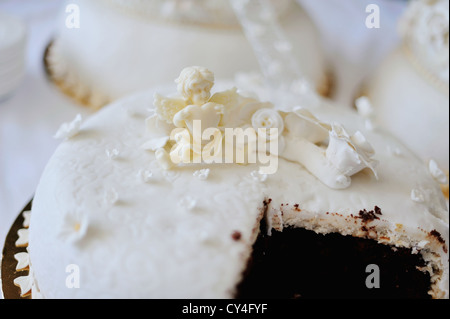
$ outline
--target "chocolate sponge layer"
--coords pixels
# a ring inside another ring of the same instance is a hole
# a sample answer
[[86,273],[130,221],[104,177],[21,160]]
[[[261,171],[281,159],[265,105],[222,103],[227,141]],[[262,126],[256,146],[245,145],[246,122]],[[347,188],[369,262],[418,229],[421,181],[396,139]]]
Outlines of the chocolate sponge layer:
[[373,240],[335,234],[322,235],[311,231],[299,228],[288,228],[280,232],[273,230],[271,236],[267,236],[266,225],[262,221],[260,234],[254,246],[253,252],[243,279],[238,288],[236,297],[243,299],[251,298],[290,299],[296,298],[311,299],[326,298],[331,299],[429,299],[430,281],[429,274],[416,269],[425,265],[420,253],[413,254],[411,249],[401,248],[394,248],[386,245],[380,244]]

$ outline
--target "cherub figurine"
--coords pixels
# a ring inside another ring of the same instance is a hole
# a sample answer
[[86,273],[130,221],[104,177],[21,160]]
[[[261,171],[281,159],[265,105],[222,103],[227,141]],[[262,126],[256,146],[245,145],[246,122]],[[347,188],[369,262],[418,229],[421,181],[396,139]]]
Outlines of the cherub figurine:
[[188,104],[194,105],[201,106],[207,103],[211,96],[211,90],[214,85],[215,78],[213,73],[207,69],[202,67],[190,67],[184,69],[181,73],[178,79],[174,80],[178,85],[177,89],[180,94],[184,97]]
[[188,67],[183,70],[176,82],[179,96],[175,97],[166,97],[156,94],[154,102],[159,119],[175,125],[176,127],[189,129],[192,134],[193,127],[193,120],[200,120],[204,128],[213,127],[217,127],[221,119],[224,106],[220,104],[210,101],[211,97],[211,90],[214,84],[214,74],[206,68],[200,67]]

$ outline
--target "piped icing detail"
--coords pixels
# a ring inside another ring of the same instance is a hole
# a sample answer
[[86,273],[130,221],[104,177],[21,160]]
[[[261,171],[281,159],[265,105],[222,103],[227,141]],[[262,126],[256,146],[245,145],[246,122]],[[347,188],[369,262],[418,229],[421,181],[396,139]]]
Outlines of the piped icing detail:
[[252,179],[257,182],[265,182],[267,180],[268,176],[267,174],[263,174],[259,171],[252,171],[250,175],[251,175]]
[[17,273],[28,271],[28,275],[20,276],[16,277],[13,281],[14,285],[20,288],[20,297],[24,298],[33,295],[33,298],[39,298],[41,295],[39,290],[36,285],[31,267],[29,252],[28,247],[28,231],[29,223],[31,215],[31,211],[23,211],[22,216],[24,220],[22,225],[24,228],[20,229],[17,233],[19,237],[15,244],[18,247],[25,247],[26,251],[15,254],[14,257],[17,263],[15,268]]
[[31,292],[33,285],[33,280],[31,276],[22,276],[17,278],[13,281],[16,286],[20,287],[20,295],[21,297],[25,297],[31,294]]
[[[350,186],[352,176],[368,167],[377,178],[376,167],[378,163],[373,158],[375,151],[360,131],[350,135],[340,123],[325,123],[318,119],[307,109],[298,107],[289,112],[278,111],[271,103],[266,103],[240,95],[236,88],[212,94],[211,90],[214,84],[214,74],[204,67],[190,67],[183,70],[177,81],[178,94],[166,97],[156,93],[154,99],[155,113],[148,117],[146,121],[147,131],[155,133],[143,146],[144,150],[154,151],[157,161],[163,169],[169,170],[178,165],[221,163],[256,164],[256,158],[263,155],[277,163],[279,157],[301,164],[326,185],[335,189],[342,189]],[[242,132],[242,139],[235,146],[233,138],[227,140],[229,129],[233,132]],[[254,175],[258,179],[276,172],[262,166],[259,172],[261,176]],[[209,141],[204,139],[205,134],[209,137]],[[234,152],[228,151],[234,147]],[[238,157],[237,152],[243,156]]]
[[22,213],[23,219],[24,217],[23,226],[24,228],[28,228],[30,224],[31,211],[25,211]]
[[25,229],[19,229],[17,233],[18,234],[18,238],[15,243],[16,247],[25,247],[28,245],[29,239],[29,230],[24,228]]
[[21,271],[27,269],[29,266],[29,254],[26,252],[22,252],[14,255],[15,260],[16,258],[17,263],[16,267],[16,271]]

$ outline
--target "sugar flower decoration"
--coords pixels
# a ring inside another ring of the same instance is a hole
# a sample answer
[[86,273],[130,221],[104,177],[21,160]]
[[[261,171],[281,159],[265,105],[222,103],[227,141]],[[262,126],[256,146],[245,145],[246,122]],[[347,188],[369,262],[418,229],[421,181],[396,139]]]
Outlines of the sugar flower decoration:
[[441,169],[438,165],[436,161],[432,159],[432,160],[429,161],[428,167],[429,171],[432,176],[438,183],[442,184],[446,184],[449,182],[448,179],[447,175]]
[[61,239],[68,243],[73,244],[78,242],[86,236],[88,228],[89,222],[87,217],[85,214],[77,213],[70,214],[65,214],[62,225],[60,231],[60,235]]
[[377,174],[375,169],[378,163],[374,158],[375,151],[365,137],[361,132],[357,132],[353,135],[349,135],[344,128],[338,123],[331,125],[322,122],[306,109],[298,108],[292,112],[285,114],[285,119],[287,132],[286,139],[285,150],[282,155],[286,159],[300,163],[327,186],[334,189],[343,189],[349,187],[351,183],[351,177],[366,168],[370,168],[377,178]]
[[208,179],[210,173],[210,169],[202,169],[194,172],[193,176],[199,179],[200,180],[204,180]]
[[181,198],[179,202],[179,206],[180,206],[188,211],[193,211],[197,206],[197,200],[190,196],[185,196]]
[[360,131],[351,136],[348,134],[342,126],[336,124],[332,126],[329,143],[326,153],[327,158],[331,164],[337,168],[342,174],[349,177],[355,175],[366,167],[371,169],[373,173],[377,176],[375,168],[377,164],[377,162],[371,158],[375,154],[374,150]]
[[56,133],[54,137],[57,139],[69,139],[73,137],[78,134],[83,120],[81,115],[79,113],[72,122],[64,123],[60,126],[59,130]]

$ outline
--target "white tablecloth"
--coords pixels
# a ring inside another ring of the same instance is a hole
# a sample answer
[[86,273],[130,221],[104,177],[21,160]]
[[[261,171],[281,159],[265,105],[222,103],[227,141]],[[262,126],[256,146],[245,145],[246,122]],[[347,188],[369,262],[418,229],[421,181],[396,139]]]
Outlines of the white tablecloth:
[[[11,98],[0,103],[0,249],[11,225],[21,210],[32,197],[44,167],[59,142],[52,137],[61,124],[71,120],[79,113],[85,116],[89,114],[86,109],[74,103],[62,94],[47,81],[43,66],[43,55],[45,48],[53,36],[55,16],[63,2],[59,0],[0,0],[0,10],[17,15],[26,21],[29,33],[27,55],[27,71],[23,83]],[[378,62],[396,41],[394,22],[406,2],[399,0],[375,0],[371,1],[361,0],[299,0],[308,9],[324,34],[324,43],[332,58],[331,62],[337,67],[339,84],[336,98],[345,104],[351,99],[354,90],[373,65]],[[367,39],[367,30],[364,30],[365,16],[365,3],[390,3],[394,4],[382,9],[382,22],[381,29],[373,31]],[[370,61],[366,60],[370,51]],[[355,32],[363,29],[362,33]]]

